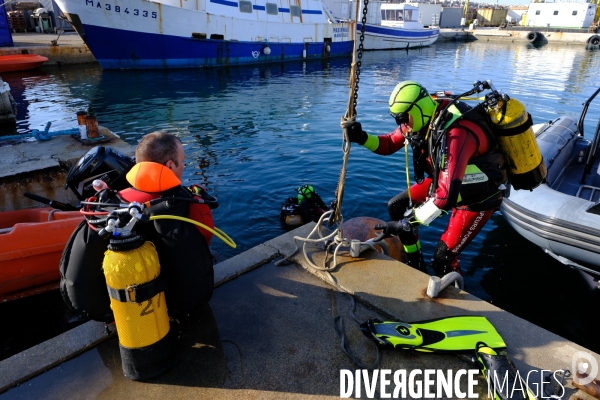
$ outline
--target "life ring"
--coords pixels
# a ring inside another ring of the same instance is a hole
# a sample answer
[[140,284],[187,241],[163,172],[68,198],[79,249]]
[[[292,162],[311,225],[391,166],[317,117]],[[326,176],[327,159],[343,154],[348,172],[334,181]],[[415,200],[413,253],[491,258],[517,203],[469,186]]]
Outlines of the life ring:
[[540,32],[535,31],[533,32],[529,32],[527,36],[528,41],[531,43],[537,42],[537,41],[541,40],[542,36],[540,33]]
[[590,46],[591,45],[595,46],[600,45],[600,36],[598,35],[594,35],[590,37],[587,42]]

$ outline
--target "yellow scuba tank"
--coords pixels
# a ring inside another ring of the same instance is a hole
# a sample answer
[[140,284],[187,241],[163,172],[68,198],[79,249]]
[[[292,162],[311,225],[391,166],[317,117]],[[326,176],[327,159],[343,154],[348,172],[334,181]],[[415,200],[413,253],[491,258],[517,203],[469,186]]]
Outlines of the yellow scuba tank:
[[532,190],[543,182],[547,174],[546,168],[532,129],[532,120],[522,103],[514,98],[506,100],[498,100],[497,106],[488,108],[488,113],[492,120],[492,127],[500,149],[504,155],[507,163],[509,177],[512,187],[517,190],[522,189]]
[[159,375],[171,366],[174,360],[169,333],[170,326],[165,298],[163,281],[157,279],[160,273],[159,258],[153,243],[146,241],[135,234],[121,239],[112,239],[104,256],[103,267],[118,335],[124,375],[132,380],[145,380]]

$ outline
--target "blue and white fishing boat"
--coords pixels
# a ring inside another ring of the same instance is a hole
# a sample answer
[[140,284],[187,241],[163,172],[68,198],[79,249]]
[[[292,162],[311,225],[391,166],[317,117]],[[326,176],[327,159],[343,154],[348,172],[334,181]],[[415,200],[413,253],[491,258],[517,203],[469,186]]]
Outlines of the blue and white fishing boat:
[[[432,44],[438,39],[440,31],[439,27],[425,27],[420,20],[418,7],[404,3],[388,3],[369,1],[367,9],[367,18],[365,26],[364,50],[377,50],[404,49],[416,47],[424,47]],[[362,12],[362,6],[357,21],[357,30],[360,32],[362,28],[361,18]]]
[[566,265],[577,268],[592,275],[600,276],[600,122],[594,124],[595,130],[592,140],[584,139],[584,125],[586,113],[591,102],[600,91],[599,88],[584,105],[583,111],[578,119],[564,116],[545,124],[534,126],[536,139],[548,171],[546,181],[532,191],[511,191],[510,196],[504,199],[501,208],[503,216],[512,227],[524,237],[540,247],[548,254]]
[[213,0],[56,0],[66,17],[82,38],[102,67],[106,69],[187,68],[220,66],[322,58],[351,55],[353,50],[353,32],[356,25],[352,22],[335,22],[328,16],[321,0]]

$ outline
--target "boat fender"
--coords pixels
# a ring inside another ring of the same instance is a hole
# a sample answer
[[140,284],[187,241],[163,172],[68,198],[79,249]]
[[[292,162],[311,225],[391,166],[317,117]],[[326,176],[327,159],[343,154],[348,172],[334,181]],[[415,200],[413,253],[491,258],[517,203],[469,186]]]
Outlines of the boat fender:
[[131,380],[145,380],[158,376],[172,366],[174,359],[171,337],[168,335],[170,327],[163,281],[159,278],[161,270],[158,255],[154,245],[134,233],[132,236],[112,238],[102,264],[111,305],[115,318],[124,375]]
[[543,37],[541,33],[536,31],[531,31],[533,32],[529,32],[527,36],[527,39],[530,43],[534,43],[540,41],[542,38]]
[[594,35],[590,37],[587,42],[590,45],[595,46],[600,45],[600,36],[598,35]]
[[532,119],[522,103],[516,99],[511,98],[507,101],[499,100],[497,106],[488,108],[488,113],[492,121],[492,129],[497,140],[499,148],[504,155],[507,163],[509,177],[512,187],[517,190],[521,189],[532,190],[543,182],[548,173],[532,129]]

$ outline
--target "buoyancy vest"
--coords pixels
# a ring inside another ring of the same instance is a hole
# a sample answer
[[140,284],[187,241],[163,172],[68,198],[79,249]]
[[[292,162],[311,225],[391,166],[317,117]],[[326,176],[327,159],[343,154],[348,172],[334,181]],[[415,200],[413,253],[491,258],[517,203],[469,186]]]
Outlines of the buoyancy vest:
[[[161,279],[167,279],[167,288],[165,293],[169,314],[186,313],[209,301],[212,295],[214,282],[213,259],[208,246],[209,237],[188,222],[170,219],[153,220],[149,224],[138,223],[133,229],[145,239],[153,242],[158,252],[161,268]],[[102,267],[103,258],[109,243],[109,239],[102,239],[98,234],[100,227],[92,221],[83,221],[72,234],[63,252],[60,264],[61,279],[60,290],[66,304],[92,319],[100,321],[112,321],[112,315],[108,293]],[[188,190],[180,185],[179,179],[173,180],[169,173],[161,169],[169,183],[166,187],[163,180],[156,180],[162,192],[146,193],[140,190],[125,189],[126,199],[119,193],[108,190],[99,193],[96,200],[106,203],[118,203],[136,201],[140,202],[160,197],[166,200],[143,210],[148,216],[163,215],[179,216],[193,219],[210,227],[214,227],[210,210],[205,204],[198,204],[183,200],[167,200],[170,198],[193,199],[194,195]],[[147,189],[151,188],[128,175],[129,181]],[[139,169],[132,174],[140,173]]]
[[[477,107],[473,108],[462,102],[458,102],[449,107],[444,126],[445,130],[458,127],[467,131],[477,138],[477,134],[463,121],[469,121],[478,126],[485,135],[488,141],[488,148],[485,153],[469,160],[459,191],[458,199],[456,205],[460,207],[467,207],[474,210],[494,208],[499,206],[502,198],[503,185],[507,185],[508,179],[505,159],[499,149],[497,142],[490,125],[489,117]],[[437,188],[431,188],[432,193]]]
[[491,123],[488,115],[478,107],[473,108],[460,101],[456,106],[461,115],[455,120],[455,124],[468,131],[468,127],[460,123],[465,120],[473,122],[483,131],[488,141],[488,149],[484,154],[470,159],[462,181],[457,206],[467,206],[472,209],[477,209],[479,204],[486,208],[492,206],[497,208],[500,204],[503,191],[508,183],[506,160],[499,148],[498,143],[492,130]]

